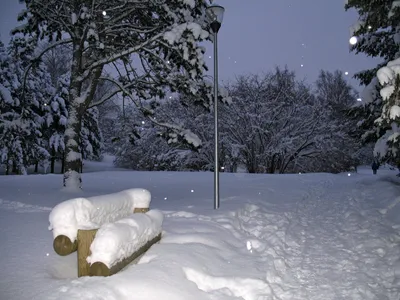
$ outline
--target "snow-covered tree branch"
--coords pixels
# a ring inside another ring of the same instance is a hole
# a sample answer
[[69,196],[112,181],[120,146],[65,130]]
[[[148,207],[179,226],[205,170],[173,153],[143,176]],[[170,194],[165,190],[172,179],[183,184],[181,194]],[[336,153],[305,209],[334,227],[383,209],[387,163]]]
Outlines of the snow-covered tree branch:
[[[64,178],[64,186],[76,188],[82,184],[79,172],[82,157],[78,138],[81,131],[83,116],[88,108],[101,103],[115,95],[114,91],[98,101],[93,102],[93,97],[103,73],[112,63],[122,67],[122,77],[114,80],[120,81],[114,88],[124,87],[129,94],[140,99],[161,96],[167,86],[175,90],[197,91],[196,84],[202,80],[202,73],[206,68],[203,58],[204,51],[198,43],[208,38],[208,32],[202,29],[201,24],[205,13],[206,1],[202,0],[183,1],[183,0],[160,1],[92,0],[25,0],[26,9],[20,16],[20,20],[25,22],[24,26],[18,28],[18,31],[34,36],[38,39],[54,44],[37,56],[41,56],[52,47],[68,42],[72,45],[72,52],[68,100],[69,104],[66,134],[66,172]],[[135,75],[139,74],[140,81]],[[125,68],[128,64],[132,68]]]

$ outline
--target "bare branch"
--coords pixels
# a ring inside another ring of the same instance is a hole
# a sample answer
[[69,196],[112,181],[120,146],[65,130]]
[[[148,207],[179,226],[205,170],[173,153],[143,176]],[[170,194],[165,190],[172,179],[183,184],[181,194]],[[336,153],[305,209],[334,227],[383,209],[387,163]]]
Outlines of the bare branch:
[[90,72],[94,69],[100,66],[102,66],[106,64],[111,63],[130,54],[134,53],[151,43],[162,37],[164,33],[160,33],[147,40],[139,45],[132,47],[118,53],[114,54],[109,57],[102,59],[98,60],[88,67],[83,73],[80,77],[80,80],[83,80],[89,76]]

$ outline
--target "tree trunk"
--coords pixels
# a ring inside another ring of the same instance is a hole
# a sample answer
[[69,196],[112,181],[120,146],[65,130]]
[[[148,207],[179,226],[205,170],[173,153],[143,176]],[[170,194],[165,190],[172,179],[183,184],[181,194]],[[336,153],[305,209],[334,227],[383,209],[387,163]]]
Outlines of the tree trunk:
[[81,155],[82,159],[81,160],[80,173],[83,173],[83,156],[84,156],[82,151]]
[[35,165],[34,173],[38,173],[38,164],[40,163],[36,162]]
[[53,145],[51,152],[50,173],[53,174],[54,174],[55,170],[55,158],[56,152],[54,147]]
[[65,151],[62,152],[61,167],[61,172],[59,173],[63,174],[65,170]]
[[8,162],[7,161],[6,168],[6,175],[9,175],[10,171],[9,173],[10,169],[10,166]]
[[[80,148],[80,135],[83,117],[94,96],[98,82],[102,72],[103,64],[92,70],[91,74],[87,77],[83,79],[82,75],[84,68],[83,63],[85,59],[81,43],[79,39],[73,42],[73,55],[68,99],[70,104],[68,111],[68,122],[65,134],[66,143],[65,144],[65,166],[63,183],[65,187],[73,189],[80,189],[82,181],[80,173],[82,161],[82,156]],[[83,91],[83,83],[85,79],[85,91]]]
[[18,172],[17,165],[15,161],[13,161],[12,164],[12,172],[13,174],[17,174]]
[[81,123],[85,108],[85,99],[81,98],[83,79],[78,79],[82,73],[83,53],[79,41],[74,41],[73,46],[73,53],[71,73],[68,100],[70,105],[68,111],[68,122],[65,134],[65,164],[63,182],[64,187],[75,189],[81,188],[81,176],[79,172],[81,163],[81,153],[79,145],[79,139],[81,128]]
[[81,123],[82,117],[79,112],[82,108],[75,103],[71,103],[69,111],[69,118],[67,127],[65,135],[66,136],[65,159],[64,181],[63,183],[64,187],[73,189],[77,189],[81,188],[81,182],[82,182],[80,173],[82,157],[78,141],[81,129]]
[[272,158],[271,158],[267,172],[269,174],[273,174],[275,173],[276,165],[276,154],[273,154]]

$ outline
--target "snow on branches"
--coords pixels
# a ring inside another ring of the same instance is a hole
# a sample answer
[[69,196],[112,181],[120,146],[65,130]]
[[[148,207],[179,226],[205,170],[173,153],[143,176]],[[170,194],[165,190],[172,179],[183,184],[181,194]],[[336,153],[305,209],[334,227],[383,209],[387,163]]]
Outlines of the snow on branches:
[[[94,95],[100,81],[107,80],[114,83],[114,88],[95,103],[100,104],[117,94],[122,93],[138,103],[142,100],[163,96],[167,87],[177,91],[194,92],[198,83],[202,81],[206,66],[203,58],[204,50],[198,43],[208,38],[208,32],[202,29],[207,4],[205,0],[135,1],[116,0],[111,2],[107,0],[84,1],[52,0],[24,0],[27,9],[20,14],[20,20],[26,23],[15,30],[25,33],[37,33],[37,39],[50,42],[49,50],[56,44],[69,44],[72,50],[70,81],[67,100],[69,103],[66,136],[66,159],[64,186],[69,179],[67,174],[78,172],[81,164],[78,139],[83,116],[88,108],[93,105]],[[105,76],[105,69],[114,68],[117,78]],[[44,49],[40,56],[48,50]]]

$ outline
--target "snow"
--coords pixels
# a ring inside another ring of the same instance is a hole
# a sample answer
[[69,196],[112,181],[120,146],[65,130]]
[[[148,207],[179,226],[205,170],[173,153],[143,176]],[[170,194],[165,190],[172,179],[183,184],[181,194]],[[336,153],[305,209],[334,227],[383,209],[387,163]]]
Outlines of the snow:
[[384,100],[391,98],[390,97],[393,93],[395,89],[395,78],[400,75],[400,58],[395,60],[388,62],[387,66],[385,66],[379,69],[377,73],[377,76],[381,85],[385,87],[381,89],[380,93]]
[[[77,161],[75,160],[80,160],[82,156],[82,154],[78,152],[73,151],[69,151],[66,157],[66,161],[68,162]],[[68,139],[67,145],[74,145],[72,144],[77,142],[76,141],[72,139]]]
[[79,173],[70,169],[68,169],[66,173],[68,177],[68,180],[65,181],[65,189],[71,191],[71,192],[78,191],[81,187],[81,178]]
[[[400,75],[400,58],[395,60],[394,60],[387,63],[387,65],[379,69],[377,73],[377,76],[380,84],[383,86],[380,91],[380,94],[383,99],[383,100],[387,100],[392,96],[395,91],[395,81],[396,77]],[[392,112],[390,112],[390,115],[392,115]]]
[[[60,190],[63,175],[0,176],[0,281],[0,299],[15,300],[79,299],[136,300],[170,299],[217,300],[239,299],[252,300],[377,299],[400,300],[400,179],[396,177],[397,171],[381,167],[374,176],[370,167],[358,167],[358,173],[328,174],[293,174],[281,175],[220,173],[220,185],[221,209],[213,210],[213,172],[138,172],[123,170],[99,171],[106,163],[101,163],[96,167],[98,171],[83,174],[85,189],[77,196],[84,199],[128,189],[133,183],[150,191],[152,195],[152,207],[163,212],[163,236],[160,243],[153,245],[139,261],[111,277],[77,277],[76,253],[63,257],[57,255],[52,248],[52,236],[47,230],[49,213],[53,206],[71,198],[71,194]],[[95,163],[91,162],[90,167],[95,169]]]
[[77,15],[74,13],[72,13],[71,16],[71,24],[73,25],[77,23],[77,19],[78,19]]
[[352,36],[358,31],[365,25],[365,22],[361,20],[359,20],[356,22],[349,28],[350,34]]
[[397,105],[395,105],[390,108],[390,119],[395,119],[399,117],[400,115],[400,107]]
[[191,9],[194,9],[196,4],[195,1],[196,0],[182,0],[184,4],[188,5]]
[[390,67],[385,66],[378,70],[377,74],[379,81],[381,85],[384,85],[391,82],[393,79],[394,78],[394,74]]
[[202,39],[206,39],[209,35],[210,34],[199,25],[199,24],[191,22],[187,22],[189,23],[185,23],[177,25],[171,30],[164,33],[164,39],[171,45],[175,44],[176,43],[182,38],[182,34],[187,30],[191,31],[195,39],[201,38]]
[[90,263],[101,262],[110,268],[124,259],[129,257],[143,246],[149,241],[159,235],[162,231],[163,213],[157,210],[151,210],[145,214],[132,214],[130,217],[119,220],[114,223],[109,223],[102,225],[96,234],[95,238],[90,247],[91,255],[86,259]]
[[189,144],[191,144],[195,147],[197,148],[198,147],[202,144],[201,140],[198,136],[188,129],[181,131],[181,134]]
[[380,90],[380,94],[383,100],[387,100],[391,97],[395,90],[395,86],[391,85],[389,85],[384,87]]
[[394,9],[399,8],[400,8],[400,2],[399,0],[395,0],[392,2],[392,6],[389,12],[388,17],[391,18],[394,14]]
[[11,104],[13,103],[13,99],[9,91],[10,90],[5,87],[0,82],[0,97],[5,101],[3,102]]
[[66,235],[72,242],[76,240],[78,229],[92,229],[97,228],[106,223],[115,221],[128,216],[133,213],[135,207],[144,208],[148,208],[151,200],[151,196],[150,192],[144,189],[128,189],[121,192],[85,198],[77,198],[68,200],[60,203],[54,207],[49,216],[49,230],[52,230],[54,238],[60,235]]

